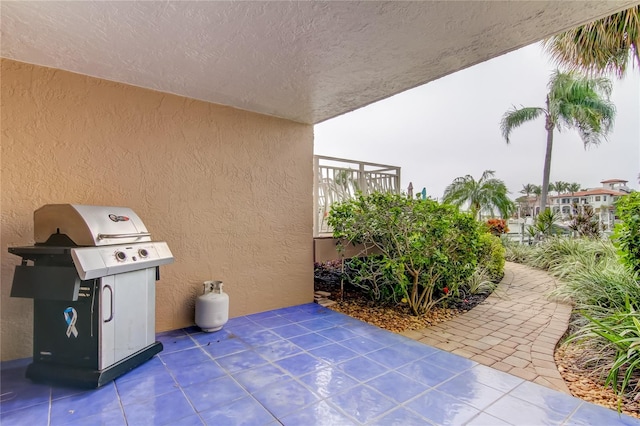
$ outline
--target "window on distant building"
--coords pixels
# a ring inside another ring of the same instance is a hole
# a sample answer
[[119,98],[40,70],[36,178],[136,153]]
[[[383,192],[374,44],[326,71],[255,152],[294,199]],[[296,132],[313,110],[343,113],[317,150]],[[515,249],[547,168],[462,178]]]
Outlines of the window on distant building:
[[599,196],[595,196],[595,201],[601,201],[601,197]]
[[603,196],[603,201],[607,201],[607,196]]

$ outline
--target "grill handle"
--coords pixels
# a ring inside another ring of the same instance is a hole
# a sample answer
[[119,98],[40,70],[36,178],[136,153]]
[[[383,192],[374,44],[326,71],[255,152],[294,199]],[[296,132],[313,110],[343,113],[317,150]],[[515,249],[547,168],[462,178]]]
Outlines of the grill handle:
[[111,286],[107,284],[108,285],[104,285],[103,291],[103,295],[106,289],[108,289],[110,293],[110,315],[107,319],[102,321],[105,323],[109,322],[113,320],[114,312],[114,294],[113,290]]
[[146,232],[141,232],[139,233],[115,234],[98,234],[97,237],[98,240],[115,238],[113,239],[122,238],[131,238],[150,237],[151,235],[150,233]]

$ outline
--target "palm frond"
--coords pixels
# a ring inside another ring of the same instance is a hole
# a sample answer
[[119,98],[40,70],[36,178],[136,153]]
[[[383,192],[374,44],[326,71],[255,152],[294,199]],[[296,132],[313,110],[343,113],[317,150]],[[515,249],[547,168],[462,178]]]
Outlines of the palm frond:
[[546,113],[546,109],[535,107],[525,107],[519,108],[513,107],[503,115],[500,125],[503,137],[508,144],[510,142],[509,137],[512,130],[518,127],[526,122],[531,121]]
[[640,45],[640,6],[636,6],[618,13],[584,25],[549,38],[544,41],[545,50],[551,55],[558,65],[562,65],[573,70],[578,70],[591,74],[614,74],[622,77],[635,58],[636,66],[640,66],[640,53],[638,49]]

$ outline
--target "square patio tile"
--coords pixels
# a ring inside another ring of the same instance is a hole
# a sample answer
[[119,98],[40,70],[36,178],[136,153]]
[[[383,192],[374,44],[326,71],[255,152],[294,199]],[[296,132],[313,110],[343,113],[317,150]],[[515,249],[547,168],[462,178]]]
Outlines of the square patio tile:
[[434,425],[426,419],[418,415],[414,412],[402,407],[396,409],[369,424],[372,426],[419,426]]
[[305,407],[301,410],[283,417],[281,421],[284,426],[327,426],[348,425],[355,424],[355,421],[347,416],[325,401],[321,401]]
[[624,414],[618,414],[616,411],[607,409],[603,407],[587,403],[583,403],[570,417],[566,424],[569,425],[583,425],[587,426],[594,425],[615,425],[636,426],[640,425],[640,420],[631,417]]
[[164,364],[172,371],[179,371],[189,366],[199,364],[205,362],[212,361],[211,357],[199,347],[193,347],[193,348],[180,351],[167,353],[161,352],[158,356]]
[[116,390],[115,383],[111,382],[96,390],[89,390],[66,398],[62,398],[51,402],[51,424],[63,424],[106,412],[120,409],[120,404]]
[[356,337],[359,335],[346,328],[338,326],[334,326],[334,327],[317,331],[318,334],[322,336],[332,340],[338,342],[352,338]]
[[425,385],[394,371],[391,371],[366,382],[367,385],[377,390],[398,403],[402,403],[412,398],[425,391],[426,389]]
[[190,386],[194,384],[211,380],[226,375],[226,372],[218,364],[212,361],[197,365],[193,365],[183,368],[172,373],[178,383],[182,387]]
[[332,344],[323,346],[310,350],[309,349],[309,353],[314,356],[331,364],[336,364],[359,356],[358,354],[337,343],[332,343]]
[[465,376],[460,375],[438,386],[436,390],[443,392],[480,410],[485,408],[504,396],[504,393],[495,389],[472,380],[468,380]]
[[344,391],[360,384],[341,370],[333,366],[331,366],[300,377],[299,380],[309,388],[313,392],[322,398],[325,398]]
[[180,351],[186,349],[192,348],[196,346],[196,342],[189,336],[183,333],[182,336],[177,337],[169,335],[170,336],[162,336],[158,337],[158,341],[160,341],[163,345],[163,350],[160,354],[168,354],[176,351]]
[[177,389],[178,385],[170,374],[167,372],[163,375],[150,375],[141,377],[137,380],[130,380],[122,382],[116,380],[116,386],[118,394],[123,405],[142,402],[147,399],[150,399],[162,394],[170,392]]
[[318,397],[306,388],[300,383],[294,380],[290,380],[285,382],[279,382],[269,385],[254,393],[253,395],[257,401],[261,403],[268,411],[278,418],[281,418],[302,408],[318,401]]
[[432,363],[449,370],[458,373],[478,365],[478,363],[457,355],[437,349],[435,349],[433,353],[427,356],[425,359]]
[[4,426],[44,425],[48,424],[49,416],[49,401],[35,405],[31,405],[27,408],[18,409],[10,411],[6,411],[2,408],[0,408],[0,423]]
[[280,340],[273,343],[258,347],[253,350],[264,358],[270,361],[274,361],[297,354],[302,352],[301,348],[286,340]]
[[521,424],[525,422],[542,425],[553,424],[559,424],[563,422],[567,416],[548,409],[542,408],[530,403],[509,395],[506,395],[495,403],[486,409],[485,412],[506,422],[514,424]]
[[238,338],[233,338],[224,341],[218,342],[211,342],[210,344],[204,345],[201,348],[211,355],[214,359],[243,351],[250,349],[249,345],[245,343]]
[[322,336],[316,333],[310,333],[304,335],[290,338],[289,341],[295,344],[305,350],[308,350],[333,343],[333,341]]
[[564,415],[572,413],[583,401],[570,395],[563,394],[559,394],[553,390],[531,382],[523,382],[508,394],[543,408],[547,408]]
[[228,376],[224,376],[211,381],[203,382],[190,386],[184,388],[184,391],[189,401],[198,412],[205,411],[216,407],[220,405],[225,405],[238,399],[249,396],[249,394],[234,380]]
[[388,347],[366,354],[366,357],[394,369],[415,361],[416,357],[414,354],[403,351],[394,347]]
[[229,404],[219,405],[212,409],[199,413],[207,425],[242,426],[256,426],[277,424],[276,419],[258,402],[253,397],[249,396],[235,401]]
[[307,374],[326,367],[329,365],[326,362],[321,360],[306,353],[302,353],[288,358],[284,358],[274,363],[293,376],[299,376]]
[[469,381],[476,381],[483,384],[503,392],[507,392],[513,389],[520,384],[524,382],[524,380],[515,376],[494,369],[483,365],[477,365],[472,368],[461,373],[460,376]]
[[430,387],[434,387],[452,378],[457,374],[453,372],[440,367],[429,362],[425,359],[422,359],[403,366],[396,371],[408,377],[425,384]]
[[363,356],[349,360],[336,366],[350,376],[360,381],[366,381],[383,374],[390,369],[378,363]]
[[267,364],[249,370],[240,372],[234,375],[234,378],[247,390],[252,393],[276,381],[288,381],[291,377],[285,371],[273,364]]
[[231,373],[235,373],[253,368],[267,363],[267,360],[254,351],[248,350],[249,351],[244,351],[216,359],[217,363],[226,370]]
[[340,394],[331,397],[326,400],[350,416],[362,423],[366,423],[381,415],[395,407],[396,403],[389,399],[379,392],[365,385],[359,385]]
[[318,331],[328,329],[336,326],[331,322],[321,318],[318,318],[298,323],[301,326],[309,330],[314,331]]
[[436,390],[431,390],[408,403],[406,406],[420,415],[439,425],[461,425],[480,413],[479,410],[463,402]]
[[191,416],[195,414],[194,410],[180,389],[175,391],[138,403],[125,406],[124,409],[128,424],[133,425],[169,425],[185,417]]
[[385,346],[376,340],[365,336],[358,336],[341,342],[341,344],[356,352],[360,354],[364,354],[378,350],[383,348]]
[[254,347],[268,344],[273,343],[277,341],[282,340],[282,337],[276,334],[271,331],[264,329],[266,330],[254,330],[239,337],[242,341],[251,347]]
[[279,336],[283,338],[289,338],[304,335],[312,332],[312,331],[300,325],[296,324],[288,324],[290,325],[281,326],[270,330],[275,333]]

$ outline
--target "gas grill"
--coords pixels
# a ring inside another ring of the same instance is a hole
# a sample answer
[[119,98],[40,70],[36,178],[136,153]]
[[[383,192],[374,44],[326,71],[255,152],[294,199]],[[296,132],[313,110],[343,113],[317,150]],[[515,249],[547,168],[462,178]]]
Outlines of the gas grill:
[[11,293],[12,297],[30,298],[34,300],[33,338],[33,362],[28,366],[26,374],[31,380],[86,387],[99,387],[143,363],[162,350],[162,344],[155,341],[155,283],[159,278],[159,266],[173,262],[173,256],[165,242],[154,242],[140,218],[130,208],[63,204],[49,204],[34,211],[34,246],[8,248],[9,252],[22,258],[21,264],[16,266]]

